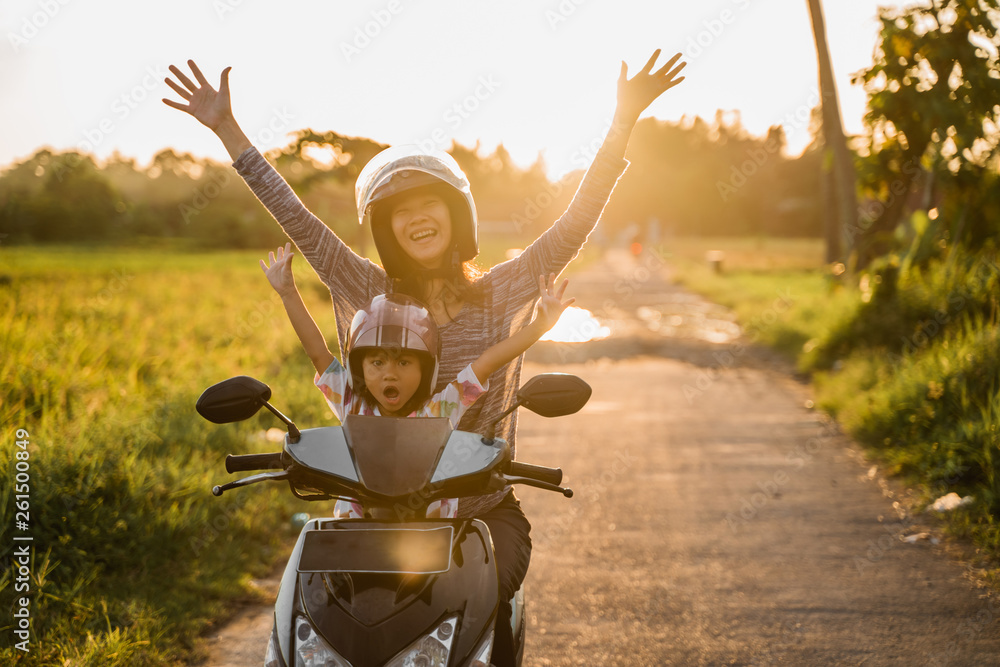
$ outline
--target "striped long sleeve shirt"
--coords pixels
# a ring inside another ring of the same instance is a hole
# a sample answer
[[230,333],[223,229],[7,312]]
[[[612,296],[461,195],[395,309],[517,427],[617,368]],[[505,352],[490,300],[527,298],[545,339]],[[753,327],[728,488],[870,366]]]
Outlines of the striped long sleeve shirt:
[[[538,293],[538,276],[561,272],[579,252],[600,217],[614,187],[628,164],[625,159],[599,152],[565,213],[520,255],[493,267],[481,277],[483,298],[477,303],[466,302],[452,321],[439,326],[442,353],[436,391],[456,379],[458,373],[491,346],[514,333],[529,322]],[[262,202],[330,290],[340,345],[344,350],[350,323],[355,313],[377,295],[391,288],[384,269],[353,252],[333,231],[307,209],[287,183],[256,148],[249,148],[232,164],[256,196]],[[521,356],[489,377],[490,391],[466,411],[458,427],[462,430],[484,433],[488,424],[514,402],[523,361]],[[500,502],[506,490],[492,495],[459,499],[459,517],[482,515]],[[495,435],[506,440],[515,453],[516,411],[499,422]]]

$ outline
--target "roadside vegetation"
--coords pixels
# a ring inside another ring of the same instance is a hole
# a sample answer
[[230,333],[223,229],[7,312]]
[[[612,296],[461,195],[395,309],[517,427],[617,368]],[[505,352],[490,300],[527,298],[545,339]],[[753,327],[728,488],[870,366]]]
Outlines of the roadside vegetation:
[[[996,562],[1000,564],[1000,356],[1000,253],[992,242],[974,252],[942,242],[943,227],[919,213],[903,225],[896,237],[897,247],[864,272],[835,278],[818,260],[812,269],[802,268],[803,259],[821,253],[821,241],[722,239],[678,239],[662,251],[672,258],[680,283],[733,310],[751,340],[778,349],[814,382],[817,407],[827,412],[888,471],[898,475],[919,492],[921,510],[949,492],[973,500],[944,517],[952,534],[969,538]],[[717,274],[705,259],[707,248],[724,252],[723,271]],[[778,310],[772,306],[778,298],[789,307]]]
[[[952,532],[970,537],[993,558],[1000,557],[1000,350],[1000,253],[1000,89],[1000,22],[996,2],[981,0],[941,0],[932,4],[879,9],[881,29],[871,66],[853,75],[853,83],[863,86],[868,96],[865,132],[852,140],[860,201],[853,226],[837,230],[850,250],[804,269],[773,258],[762,273],[760,264],[741,270],[737,261],[729,264],[724,275],[714,275],[701,266],[681,270],[685,283],[736,310],[752,339],[781,349],[814,381],[818,403],[892,472],[901,473],[929,501],[952,492],[970,501],[947,516]],[[760,316],[782,288],[790,294],[787,309]]]

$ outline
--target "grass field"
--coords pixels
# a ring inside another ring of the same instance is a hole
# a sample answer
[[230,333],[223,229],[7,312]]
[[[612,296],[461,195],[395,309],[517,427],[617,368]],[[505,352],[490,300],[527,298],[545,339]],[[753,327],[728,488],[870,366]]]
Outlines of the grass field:
[[[218,426],[202,420],[193,407],[203,389],[232,375],[252,375],[273,387],[272,403],[302,426],[331,424],[333,416],[312,384],[313,370],[257,262],[267,251],[196,252],[160,244],[154,249],[0,246],[0,331],[0,414],[5,436],[0,451],[0,513],[5,537],[25,507],[28,529],[15,534],[32,537],[27,577],[18,568],[19,543],[6,539],[0,545],[0,609],[10,609],[25,596],[30,614],[30,653],[18,651],[10,614],[0,618],[0,664],[90,666],[176,665],[190,659],[195,641],[207,624],[226,616],[235,601],[259,595],[248,582],[281,560],[295,534],[288,519],[297,511],[323,511],[291,497],[286,487],[260,485],[214,498],[209,489],[233,478],[224,471],[224,455],[275,450],[262,434],[279,423],[266,411],[242,424]],[[338,351],[329,293],[304,260],[292,261],[300,291],[334,352]],[[485,241],[479,261],[484,268],[504,259],[515,238]],[[26,483],[16,486],[19,463]]]
[[[268,412],[238,425],[217,426],[202,420],[193,407],[203,388],[236,374],[253,375],[273,386],[273,403],[303,426],[329,423],[330,414],[311,382],[312,370],[257,263],[260,253],[175,254],[160,252],[14,248],[0,249],[0,309],[1,313],[0,410],[5,435],[0,452],[0,511],[6,537],[15,520],[15,501],[24,503],[31,545],[30,577],[19,581],[12,539],[0,543],[0,608],[7,610],[22,596],[30,599],[31,652],[17,651],[11,627],[1,627],[0,664],[41,665],[179,665],[208,621],[225,615],[235,600],[256,595],[247,580],[268,570],[293,536],[288,517],[309,507],[278,488],[255,487],[214,498],[210,487],[230,479],[222,464],[227,453],[267,451],[277,447],[259,436],[277,423]],[[329,298],[305,264],[297,267],[304,295],[336,350]],[[14,481],[18,462],[29,477],[15,500]],[[15,441],[27,441],[23,455]]]

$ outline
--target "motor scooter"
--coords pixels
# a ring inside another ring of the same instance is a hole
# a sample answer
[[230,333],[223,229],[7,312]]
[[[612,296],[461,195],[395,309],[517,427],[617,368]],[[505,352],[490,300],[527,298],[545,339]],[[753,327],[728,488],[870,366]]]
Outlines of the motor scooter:
[[[486,523],[475,518],[426,518],[426,507],[435,500],[492,494],[514,483],[574,495],[571,489],[560,487],[562,470],[511,461],[509,444],[493,435],[496,423],[521,406],[547,418],[575,413],[588,401],[592,390],[580,377],[557,373],[534,376],[518,390],[515,403],[493,421],[486,435],[454,430],[447,418],[397,418],[350,415],[342,425],[299,430],[293,422],[270,404],[271,390],[265,383],[242,375],[208,387],[196,403],[199,414],[218,424],[245,421],[265,406],[288,427],[282,452],[226,456],[227,472],[267,470],[214,488],[213,495],[264,481],[286,481],[295,497],[311,502],[353,498],[364,506],[363,519],[313,518],[302,529],[284,571],[274,609],[274,622],[264,661],[265,667],[488,667],[494,646],[494,626],[500,605],[492,539]],[[525,626],[523,594],[520,590],[511,603],[517,665],[523,657]]]

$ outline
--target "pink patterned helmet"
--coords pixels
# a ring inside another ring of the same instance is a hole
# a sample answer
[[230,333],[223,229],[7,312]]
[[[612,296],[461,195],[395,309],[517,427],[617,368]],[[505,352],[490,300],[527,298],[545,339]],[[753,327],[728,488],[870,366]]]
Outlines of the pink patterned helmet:
[[377,296],[366,306],[358,311],[351,323],[345,353],[349,375],[348,381],[355,392],[360,392],[364,387],[363,359],[367,350],[375,348],[393,351],[407,350],[416,354],[420,359],[422,374],[421,383],[414,397],[422,403],[430,397],[436,384],[439,364],[440,341],[436,324],[427,307],[417,300],[404,294],[392,293]]

